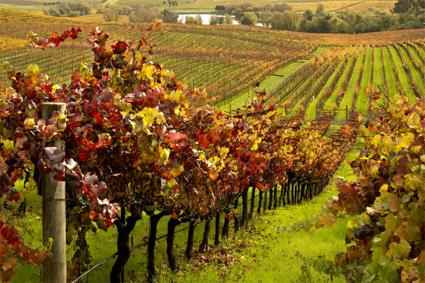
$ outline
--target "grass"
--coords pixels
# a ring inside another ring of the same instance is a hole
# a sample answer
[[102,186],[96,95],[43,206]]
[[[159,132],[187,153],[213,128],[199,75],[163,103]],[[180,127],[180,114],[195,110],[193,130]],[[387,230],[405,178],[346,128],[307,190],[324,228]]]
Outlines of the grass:
[[[193,261],[195,265],[185,263],[182,257],[186,238],[186,232],[176,234],[175,244],[176,253],[181,270],[174,274],[169,272],[166,262],[166,246],[164,240],[158,240],[156,251],[156,264],[159,275],[159,282],[258,282],[259,277],[264,282],[275,282],[280,278],[285,278],[285,282],[298,282],[309,275],[314,282],[322,281],[330,283],[330,276],[314,269],[312,265],[320,256],[324,256],[327,261],[331,261],[335,253],[344,251],[344,243],[346,218],[340,218],[333,227],[328,228],[305,230],[290,230],[284,229],[304,221],[312,215],[320,212],[323,206],[336,192],[333,181],[323,193],[311,201],[298,205],[288,206],[267,212],[266,216],[254,217],[253,224],[248,232],[241,232],[235,240],[231,231],[229,240],[223,241],[217,249],[213,248],[212,254],[225,250],[227,254],[218,256],[229,258],[228,265],[213,260],[207,265],[200,254]],[[40,207],[40,200],[34,189],[25,194],[29,201],[30,214],[25,222],[18,223],[25,239],[35,247],[40,247],[41,229],[40,218],[38,214]],[[115,245],[116,231],[112,229],[107,232],[88,233],[88,240],[94,263],[102,261],[116,251]],[[135,251],[126,266],[126,278],[138,281],[143,278],[146,266],[146,246]],[[12,282],[17,283],[36,283],[41,282],[39,268],[21,264]],[[343,163],[335,174],[335,179],[341,176],[349,180],[356,179],[347,161],[357,156],[359,145],[348,154],[346,162]],[[89,275],[88,282],[108,282],[109,274],[112,265],[112,261]],[[148,223],[145,216],[137,225],[135,230],[132,234],[133,238],[132,242],[136,244],[145,240],[148,234]],[[165,234],[166,230],[167,219],[163,218],[158,225],[158,236]],[[195,231],[195,247],[199,244],[203,230],[199,226]],[[333,282],[344,282],[343,277],[335,277]],[[71,257],[72,247],[68,251],[68,257]],[[203,265],[195,264],[204,261]]]
[[[423,74],[419,73],[417,69],[415,69],[415,68],[410,57],[409,56],[403,48],[399,48],[402,59],[405,64],[409,69],[411,73],[413,82],[414,82],[414,87],[418,88],[419,93],[425,94],[424,78]],[[417,58],[413,58],[417,61]]]
[[[365,53],[363,50],[357,57],[354,68],[351,78],[347,78],[350,80],[347,89],[344,94],[341,100],[339,107],[341,109],[347,109],[345,108],[351,109],[352,103],[355,93],[358,89],[358,83],[359,77],[363,74],[361,74]],[[341,111],[339,111],[336,116],[336,119],[342,120],[346,118],[346,113]]]
[[352,64],[355,64],[355,56],[351,56],[348,63],[345,67],[344,71],[341,76],[338,80],[337,84],[336,84],[331,96],[327,99],[323,107],[323,109],[327,109],[327,110],[331,109],[336,105],[337,95],[341,95],[339,93],[341,92],[343,85],[345,81],[350,79],[348,76]]
[[411,85],[408,77],[403,67],[403,63],[397,53],[394,47],[392,46],[388,46],[387,49],[388,49],[394,63],[395,70],[398,74],[399,82],[403,91],[407,98],[410,103],[414,103],[416,101],[416,97],[412,90],[412,86]]
[[366,60],[365,63],[365,67],[363,72],[362,77],[360,84],[359,94],[358,98],[356,102],[356,109],[357,111],[361,111],[363,114],[367,114],[369,106],[368,101],[368,97],[366,94],[366,92],[371,82],[371,78],[372,64],[374,64],[374,62],[372,62],[372,52],[374,52],[374,48],[370,48],[365,51]]
[[[186,272],[193,269],[185,265],[182,270],[176,274],[165,273],[159,282],[345,282],[344,278],[340,275],[333,278],[312,266],[319,260],[323,263],[332,261],[335,254],[345,250],[345,226],[348,218],[344,217],[337,220],[336,224],[329,228],[303,230],[305,229],[285,229],[289,227],[294,227],[308,219],[311,215],[320,213],[324,204],[337,192],[333,181],[324,193],[309,202],[294,206],[289,206],[269,212],[260,218],[255,218],[253,226],[256,234],[242,233],[239,240],[254,245],[242,251],[236,251],[231,255],[237,258],[236,264],[227,267],[215,262],[196,272]],[[360,146],[358,143],[349,154],[334,176],[334,180],[343,176],[347,181],[354,181],[356,178],[348,162],[357,157]]]
[[383,65],[380,59],[382,50],[379,48],[374,48],[373,50],[375,59],[373,63],[374,64],[373,68],[374,72],[373,76],[374,80],[374,90],[380,91],[379,90],[379,89],[383,89],[384,85],[383,70]]
[[[326,80],[327,78],[325,76],[328,71],[327,69],[325,72],[319,74],[321,75],[315,79],[309,89],[305,88],[304,94],[301,94],[294,106],[292,106],[289,115],[291,116],[295,115],[295,114],[300,112],[303,107],[307,104],[309,99],[315,99],[313,98],[315,94],[315,93],[312,91],[317,89],[322,80]],[[330,68],[333,66],[329,65],[324,67],[326,68]],[[313,97],[309,97],[309,96],[313,96]]]
[[386,81],[386,88],[390,96],[394,98],[398,91],[397,87],[395,74],[393,69],[392,66],[390,55],[387,48],[381,48],[381,51],[383,55],[383,62]]
[[306,110],[306,119],[307,121],[311,121],[315,119],[317,114],[316,111],[317,104],[318,104],[320,100],[325,94],[327,90],[332,84],[335,80],[337,80],[336,76],[341,68],[344,68],[345,65],[344,60],[340,60],[332,75],[330,76],[325,84],[322,89],[307,107]]

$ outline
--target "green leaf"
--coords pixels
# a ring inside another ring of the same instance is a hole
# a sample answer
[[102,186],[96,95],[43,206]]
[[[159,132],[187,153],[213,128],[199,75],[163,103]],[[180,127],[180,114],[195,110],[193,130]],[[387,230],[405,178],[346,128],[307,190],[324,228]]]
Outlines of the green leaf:
[[37,74],[40,72],[40,69],[38,65],[36,64],[29,64],[27,68],[27,71],[28,73]]

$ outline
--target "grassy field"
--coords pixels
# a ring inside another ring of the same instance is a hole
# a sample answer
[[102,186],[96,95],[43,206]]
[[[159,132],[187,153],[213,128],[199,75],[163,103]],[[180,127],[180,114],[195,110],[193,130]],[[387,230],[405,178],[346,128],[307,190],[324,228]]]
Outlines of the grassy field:
[[[334,226],[328,228],[304,230],[300,225],[314,215],[320,213],[324,205],[336,192],[335,181],[342,177],[348,180],[356,180],[348,163],[358,155],[361,144],[357,144],[347,156],[345,161],[334,175],[334,179],[327,187],[323,193],[311,201],[296,205],[287,206],[271,211],[260,217],[254,217],[252,224],[247,231],[241,231],[237,238],[233,238],[232,230],[228,240],[223,241],[209,252],[209,256],[195,253],[193,263],[186,263],[183,257],[186,237],[185,231],[176,234],[175,247],[180,269],[176,274],[168,271],[166,255],[166,245],[164,240],[158,240],[156,250],[156,265],[158,269],[158,282],[258,282],[259,278],[263,282],[344,282],[342,276],[338,275],[331,279],[330,275],[325,273],[325,264],[330,264],[335,254],[344,251],[345,226],[348,219],[344,217],[339,219]],[[41,247],[40,208],[40,199],[33,188],[26,195],[31,213],[25,217],[30,220],[30,225],[17,224],[26,241],[35,247]],[[88,240],[94,263],[102,262],[115,252],[115,241],[117,234],[112,228],[109,232],[99,231],[94,234],[89,231]],[[126,278],[132,282],[137,282],[144,277],[146,262],[146,246],[134,251],[126,267]],[[12,283],[40,283],[39,269],[22,263]],[[136,245],[146,240],[148,233],[147,217],[143,217],[132,234],[132,241]],[[109,262],[89,275],[88,282],[108,282],[108,277],[113,261]],[[166,234],[167,224],[167,219],[163,218],[158,225],[158,236]],[[195,230],[195,248],[200,243],[203,230],[198,226]],[[70,259],[72,252],[72,246],[68,253]],[[178,229],[184,228],[186,224],[181,224]],[[214,242],[211,234],[210,243]]]

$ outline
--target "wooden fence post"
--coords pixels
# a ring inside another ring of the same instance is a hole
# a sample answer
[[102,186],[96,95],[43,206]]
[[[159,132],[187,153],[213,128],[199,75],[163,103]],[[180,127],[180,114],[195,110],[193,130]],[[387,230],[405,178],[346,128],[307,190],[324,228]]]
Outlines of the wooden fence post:
[[[52,245],[52,257],[47,260],[43,265],[43,283],[66,283],[67,278],[66,259],[66,214],[65,191],[65,181],[56,181],[51,174],[42,175],[43,218],[43,245]],[[42,103],[42,118],[47,121],[51,116],[54,111],[58,111],[62,114],[65,114],[66,105],[63,103]],[[57,141],[46,146],[56,147],[63,152],[65,149],[65,143],[62,141]],[[49,160],[46,160],[49,166],[54,166],[54,164],[49,164]]]

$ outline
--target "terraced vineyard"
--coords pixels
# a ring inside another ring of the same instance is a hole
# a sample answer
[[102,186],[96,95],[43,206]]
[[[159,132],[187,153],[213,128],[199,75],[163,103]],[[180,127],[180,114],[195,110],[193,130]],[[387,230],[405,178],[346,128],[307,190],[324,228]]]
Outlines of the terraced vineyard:
[[[381,279],[392,269],[396,273],[391,282],[418,282],[422,266],[416,270],[411,267],[423,263],[424,245],[420,232],[424,225],[423,220],[424,149],[425,31],[416,30],[357,35],[309,34],[230,26],[215,27],[168,25],[153,29],[148,25],[109,24],[101,26],[115,41],[107,44],[107,34],[95,29],[92,22],[54,21],[49,17],[10,13],[0,10],[0,62],[7,68],[29,71],[5,80],[6,72],[0,74],[2,82],[11,81],[12,89],[0,86],[0,282],[9,282],[17,269],[16,282],[39,282],[40,268],[19,263],[44,263],[44,276],[61,251],[62,279],[53,282],[109,282],[140,281],[147,276],[147,282],[203,282],[239,281],[263,261],[289,267],[290,271],[267,278],[255,276],[252,281],[276,282],[301,271],[300,276],[290,278],[291,282],[327,281],[310,277],[310,270],[318,261],[334,282],[334,261],[361,264],[372,261],[371,267],[383,266]],[[249,219],[283,205],[298,205],[325,190],[328,194],[315,204],[315,209],[302,211],[303,220],[295,217],[290,206],[280,212],[293,219],[291,226],[281,226],[283,222],[256,221],[267,228],[248,228]],[[319,240],[302,235],[301,227],[328,226],[339,220],[344,228]],[[63,217],[50,226],[47,205],[61,203]],[[219,277],[213,280],[192,278],[206,267]],[[52,256],[32,250],[26,243],[38,246],[52,244]],[[336,244],[347,245],[347,254],[335,257]],[[40,218],[44,228],[54,225],[58,232],[40,234]],[[335,192],[334,183],[338,186],[338,196],[324,208],[325,199]],[[73,70],[92,67],[93,73],[74,74],[68,85]],[[85,33],[91,30],[90,40],[70,27],[80,26]],[[265,275],[276,269],[265,265],[259,271]],[[30,36],[33,47],[25,46],[30,29],[37,33]],[[350,220],[344,213],[367,213]],[[147,244],[148,253],[131,254]],[[213,222],[215,248],[209,245]],[[340,172],[354,183],[342,183]],[[313,262],[310,253],[313,249],[320,256]],[[320,241],[327,242],[333,249],[321,248]],[[281,238],[287,243],[275,252]],[[117,231],[101,231],[115,224]],[[230,277],[232,265],[240,269]],[[359,276],[347,270],[346,278]],[[52,106],[62,108],[47,115]],[[47,73],[54,83],[47,81],[42,73]],[[65,153],[56,147],[60,143],[65,146]],[[202,222],[205,229],[194,234]],[[366,281],[380,280],[373,274]],[[28,64],[38,64],[41,74],[33,67]],[[196,95],[201,97],[195,101],[186,100]],[[357,159],[348,157],[361,151]],[[40,49],[53,44],[58,48]],[[52,198],[47,187],[57,196]],[[187,230],[187,235],[174,235]],[[231,257],[236,252],[239,262]],[[139,238],[134,246],[133,235]],[[156,243],[166,237],[166,243]]]
[[[425,74],[424,55],[425,50],[423,41],[411,42],[372,47],[335,48],[326,53],[314,58],[304,66],[282,81],[278,87],[269,92],[267,100],[277,101],[286,109],[289,115],[302,114],[309,120],[313,120],[324,111],[335,111],[335,119],[340,120],[346,119],[347,113],[354,111],[368,114],[374,93],[381,91],[388,93],[389,99],[394,99],[396,94],[400,94],[406,97],[412,103],[425,95]],[[385,97],[375,98],[377,104]]]
[[[358,111],[367,114],[370,108],[370,93],[381,90],[393,97],[398,93],[404,95],[412,102],[425,94],[424,76],[425,47],[423,30],[417,30],[360,35],[310,34],[268,30],[260,30],[254,28],[227,26],[210,28],[203,26],[166,25],[162,31],[147,32],[147,25],[130,25],[106,24],[100,27],[104,29],[115,39],[119,38],[136,40],[144,37],[155,45],[151,59],[164,65],[175,72],[178,78],[185,82],[189,88],[205,88],[208,96],[198,103],[206,103],[231,106],[231,101],[243,94],[242,103],[248,99],[247,91],[272,74],[278,74],[267,88],[267,101],[279,104],[290,115],[302,114],[309,120],[313,120],[322,115],[324,111],[335,111],[335,118],[340,121],[348,117],[347,112]],[[84,38],[65,44],[59,48],[45,51],[24,47],[28,32],[37,24],[36,32],[42,36],[74,26],[82,26],[83,30],[88,31],[94,26],[90,23],[77,23],[66,19],[50,24],[50,17],[40,16],[26,20],[23,13],[6,13],[7,9],[0,12],[0,42],[0,61],[6,61],[21,71],[31,62],[37,64],[55,80],[65,82],[80,63],[90,61],[91,54],[83,47],[86,43]],[[321,46],[328,46],[327,51],[314,53]]]

